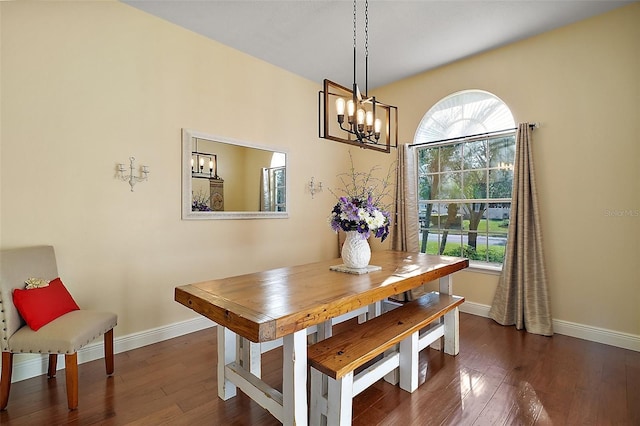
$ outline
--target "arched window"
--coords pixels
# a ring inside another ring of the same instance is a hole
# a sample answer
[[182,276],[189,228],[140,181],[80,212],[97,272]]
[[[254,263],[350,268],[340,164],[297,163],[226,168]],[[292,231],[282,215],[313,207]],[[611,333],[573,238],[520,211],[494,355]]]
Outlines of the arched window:
[[513,178],[513,164],[515,153],[515,121],[507,105],[492,93],[476,90],[453,93],[435,104],[425,115],[419,125],[414,138],[417,159],[420,231],[422,252],[469,257],[470,261],[485,264],[501,265],[503,259],[511,207],[511,189]]

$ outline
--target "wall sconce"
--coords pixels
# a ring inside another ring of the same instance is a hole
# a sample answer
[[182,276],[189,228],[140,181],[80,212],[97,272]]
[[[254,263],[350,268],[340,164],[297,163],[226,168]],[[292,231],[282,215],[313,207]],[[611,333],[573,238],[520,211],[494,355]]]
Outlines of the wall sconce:
[[321,192],[322,192],[323,187],[322,186],[322,182],[320,182],[316,184],[314,181],[314,176],[313,178],[312,176],[310,181],[307,185],[307,187],[313,199],[315,194]]
[[148,166],[142,165],[141,168],[141,176],[135,176],[134,173],[135,168],[134,163],[136,158],[132,156],[133,157],[129,157],[130,163],[130,168],[129,166],[130,173],[127,175],[125,175],[126,169],[123,163],[118,163],[118,170],[119,176],[122,181],[128,181],[131,187],[131,192],[135,191],[134,190],[134,185],[138,182],[145,181],[148,179],[148,175],[149,171]]

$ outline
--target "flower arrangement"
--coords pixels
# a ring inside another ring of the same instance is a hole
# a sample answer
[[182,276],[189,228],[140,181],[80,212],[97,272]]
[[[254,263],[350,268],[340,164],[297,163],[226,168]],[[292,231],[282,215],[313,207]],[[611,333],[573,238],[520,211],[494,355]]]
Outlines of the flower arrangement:
[[193,193],[192,200],[192,211],[212,211],[209,204],[209,197],[205,195],[201,189],[198,193]]
[[350,151],[351,168],[350,172],[339,175],[344,188],[336,190],[344,195],[339,195],[331,189],[328,190],[339,200],[333,208],[328,218],[330,227],[336,232],[341,229],[345,231],[356,231],[366,239],[371,235],[384,241],[389,234],[389,229],[391,222],[391,217],[387,206],[383,204],[383,199],[390,195],[390,179],[392,172],[391,166],[387,175],[384,179],[374,178],[374,172],[378,170],[379,166],[374,166],[367,173],[355,171]]

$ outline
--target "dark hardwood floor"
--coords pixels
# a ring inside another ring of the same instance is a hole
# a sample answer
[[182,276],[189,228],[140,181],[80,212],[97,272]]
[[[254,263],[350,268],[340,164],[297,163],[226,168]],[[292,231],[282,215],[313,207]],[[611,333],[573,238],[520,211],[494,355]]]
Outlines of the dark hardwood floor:
[[[640,425],[640,353],[559,335],[550,338],[538,336],[499,325],[488,319],[461,313],[461,352],[456,358],[427,348],[421,355],[421,386],[411,395],[381,380],[354,399],[354,425],[534,425]],[[114,377],[105,377],[103,359],[79,366],[79,409],[71,412],[67,410],[63,371],[59,371],[57,378],[50,380],[43,376],[12,384],[8,409],[0,414],[0,423],[8,425],[130,425],[278,425],[276,419],[241,393],[225,402],[217,398],[216,367],[216,332],[210,329],[116,355]],[[281,370],[281,349],[276,349],[263,356],[263,378],[277,389]]]

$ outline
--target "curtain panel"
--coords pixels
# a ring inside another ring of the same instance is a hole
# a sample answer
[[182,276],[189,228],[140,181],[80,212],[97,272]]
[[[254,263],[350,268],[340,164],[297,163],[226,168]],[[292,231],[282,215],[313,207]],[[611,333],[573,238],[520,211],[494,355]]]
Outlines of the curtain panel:
[[516,152],[512,193],[512,204],[505,257],[502,270],[489,314],[490,318],[503,325],[515,325],[517,329],[525,329],[531,333],[549,336],[553,334],[548,284],[544,258],[532,152],[531,146],[532,130],[528,123],[521,123],[518,127],[516,138]]
[[416,168],[415,153],[413,149],[405,144],[400,144],[397,149],[398,157],[396,171],[396,175],[395,220],[393,226],[392,245],[392,249],[406,251],[415,252],[419,252],[418,222],[417,173]]
[[[415,152],[412,148],[405,144],[400,144],[397,149],[398,155],[396,174],[395,219],[392,225],[392,230],[391,248],[395,250],[414,252],[419,252],[418,221],[417,174],[416,165]],[[418,297],[421,293],[417,288],[415,296],[413,291],[394,296],[394,299],[401,301],[408,301]]]

